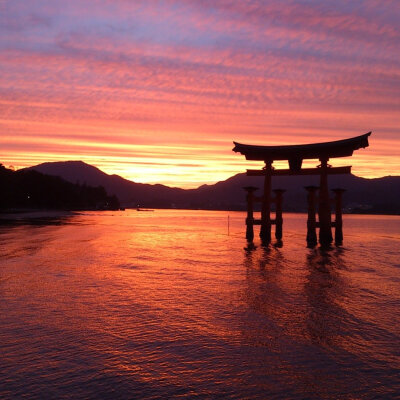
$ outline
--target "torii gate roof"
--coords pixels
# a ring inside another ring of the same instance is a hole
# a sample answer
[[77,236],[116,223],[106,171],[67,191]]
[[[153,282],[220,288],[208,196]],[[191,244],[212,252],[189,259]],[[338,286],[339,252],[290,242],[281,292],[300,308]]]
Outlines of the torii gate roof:
[[368,139],[372,132],[368,133],[348,139],[328,142],[296,145],[270,146],[266,146],[250,145],[233,142],[235,146],[232,150],[243,154],[247,160],[271,161],[278,160],[324,159],[351,156],[355,150],[369,146]]

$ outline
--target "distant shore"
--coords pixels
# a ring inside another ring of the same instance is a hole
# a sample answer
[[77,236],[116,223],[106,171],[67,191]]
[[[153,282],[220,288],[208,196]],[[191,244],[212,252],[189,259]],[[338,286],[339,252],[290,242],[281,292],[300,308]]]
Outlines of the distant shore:
[[[22,208],[12,208],[10,209],[0,210],[0,220],[34,219],[47,218],[54,218],[72,216],[84,212],[89,212],[94,211],[98,212],[105,211],[124,211],[125,207],[117,210],[101,209],[62,210],[64,209],[44,209]],[[237,212],[246,212],[246,209],[228,208],[168,208],[158,207],[160,208],[151,209],[151,211],[162,210],[183,210],[214,211]],[[399,216],[399,213],[382,212],[371,210],[356,209],[353,211],[343,210],[343,214],[348,215],[388,215]],[[297,211],[290,210],[286,211],[282,211],[286,214],[304,214],[308,211]],[[126,210],[134,210],[138,211],[137,208],[131,207],[132,208],[127,207]],[[150,211],[147,209],[142,209],[139,211]],[[254,212],[259,212],[259,209]]]
[[25,219],[58,218],[65,217],[75,215],[78,211],[58,210],[48,210],[26,209],[16,209],[14,210],[4,210],[0,211],[0,220],[12,220]]

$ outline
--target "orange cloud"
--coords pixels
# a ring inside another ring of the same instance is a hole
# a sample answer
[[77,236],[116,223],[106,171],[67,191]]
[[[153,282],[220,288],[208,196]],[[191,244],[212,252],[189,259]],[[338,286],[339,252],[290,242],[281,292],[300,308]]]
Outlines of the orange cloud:
[[71,0],[61,13],[55,2],[44,0],[38,8],[30,3],[4,1],[0,33],[0,162],[21,167],[52,160],[80,159],[137,181],[170,183],[179,186],[192,187],[226,178],[235,173],[242,172],[247,164],[231,151],[232,140],[260,144],[290,144],[334,140],[373,131],[370,148],[356,153],[352,159],[335,161],[343,164],[352,163],[354,173],[368,177],[399,173],[398,153],[400,117],[400,35],[397,27],[400,8],[395,2],[364,1],[365,7],[355,7],[344,1],[335,2],[335,8],[329,3],[292,1],[284,8],[271,1],[238,2],[186,1],[104,1],[88,2]]

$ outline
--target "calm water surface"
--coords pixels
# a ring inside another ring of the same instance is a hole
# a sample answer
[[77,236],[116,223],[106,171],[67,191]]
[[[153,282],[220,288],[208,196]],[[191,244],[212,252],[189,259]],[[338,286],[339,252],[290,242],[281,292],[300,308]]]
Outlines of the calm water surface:
[[286,215],[284,223],[284,247],[262,248],[256,239],[257,249],[246,251],[244,213],[230,213],[228,234],[228,212],[157,210],[153,212],[90,212],[57,219],[32,221],[0,226],[0,398],[59,399],[111,398],[118,399],[230,398],[235,399],[400,399],[400,218],[385,216],[344,216],[344,246],[325,252],[305,248],[305,215]]

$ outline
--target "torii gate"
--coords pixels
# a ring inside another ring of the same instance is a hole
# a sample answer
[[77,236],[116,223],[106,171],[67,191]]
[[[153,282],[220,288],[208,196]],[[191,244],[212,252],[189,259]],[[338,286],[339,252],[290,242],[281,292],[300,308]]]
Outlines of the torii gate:
[[[352,166],[332,167],[327,162],[331,158],[351,156],[355,150],[369,146],[368,139],[372,132],[369,132],[363,135],[343,140],[329,142],[299,145],[273,146],[262,146],[242,144],[234,142],[233,151],[241,153],[248,160],[264,161],[265,165],[262,170],[247,170],[247,176],[264,176],[264,193],[262,197],[254,196],[255,187],[246,187],[248,208],[246,238],[251,242],[254,236],[253,225],[261,225],[260,238],[265,243],[271,243],[271,225],[276,224],[275,236],[279,241],[282,237],[282,198],[283,190],[275,190],[276,195],[275,199],[271,199],[271,176],[300,175],[320,175],[320,187],[305,187],[308,192],[308,203],[307,242],[309,246],[315,246],[317,242],[316,235],[316,228],[319,227],[319,241],[322,247],[329,246],[333,240],[331,227],[335,225],[335,241],[339,246],[342,242],[342,231],[341,196],[344,189],[335,189],[336,201],[336,221],[332,224],[328,182],[328,174],[349,174]],[[261,219],[259,220],[253,218],[253,201],[262,201]],[[320,163],[316,168],[301,168],[303,159],[319,159]],[[272,165],[274,160],[288,160],[289,169],[274,169]],[[276,202],[276,219],[272,220],[270,214],[272,201]],[[318,211],[318,223],[315,218],[316,208],[316,192],[319,188]]]

